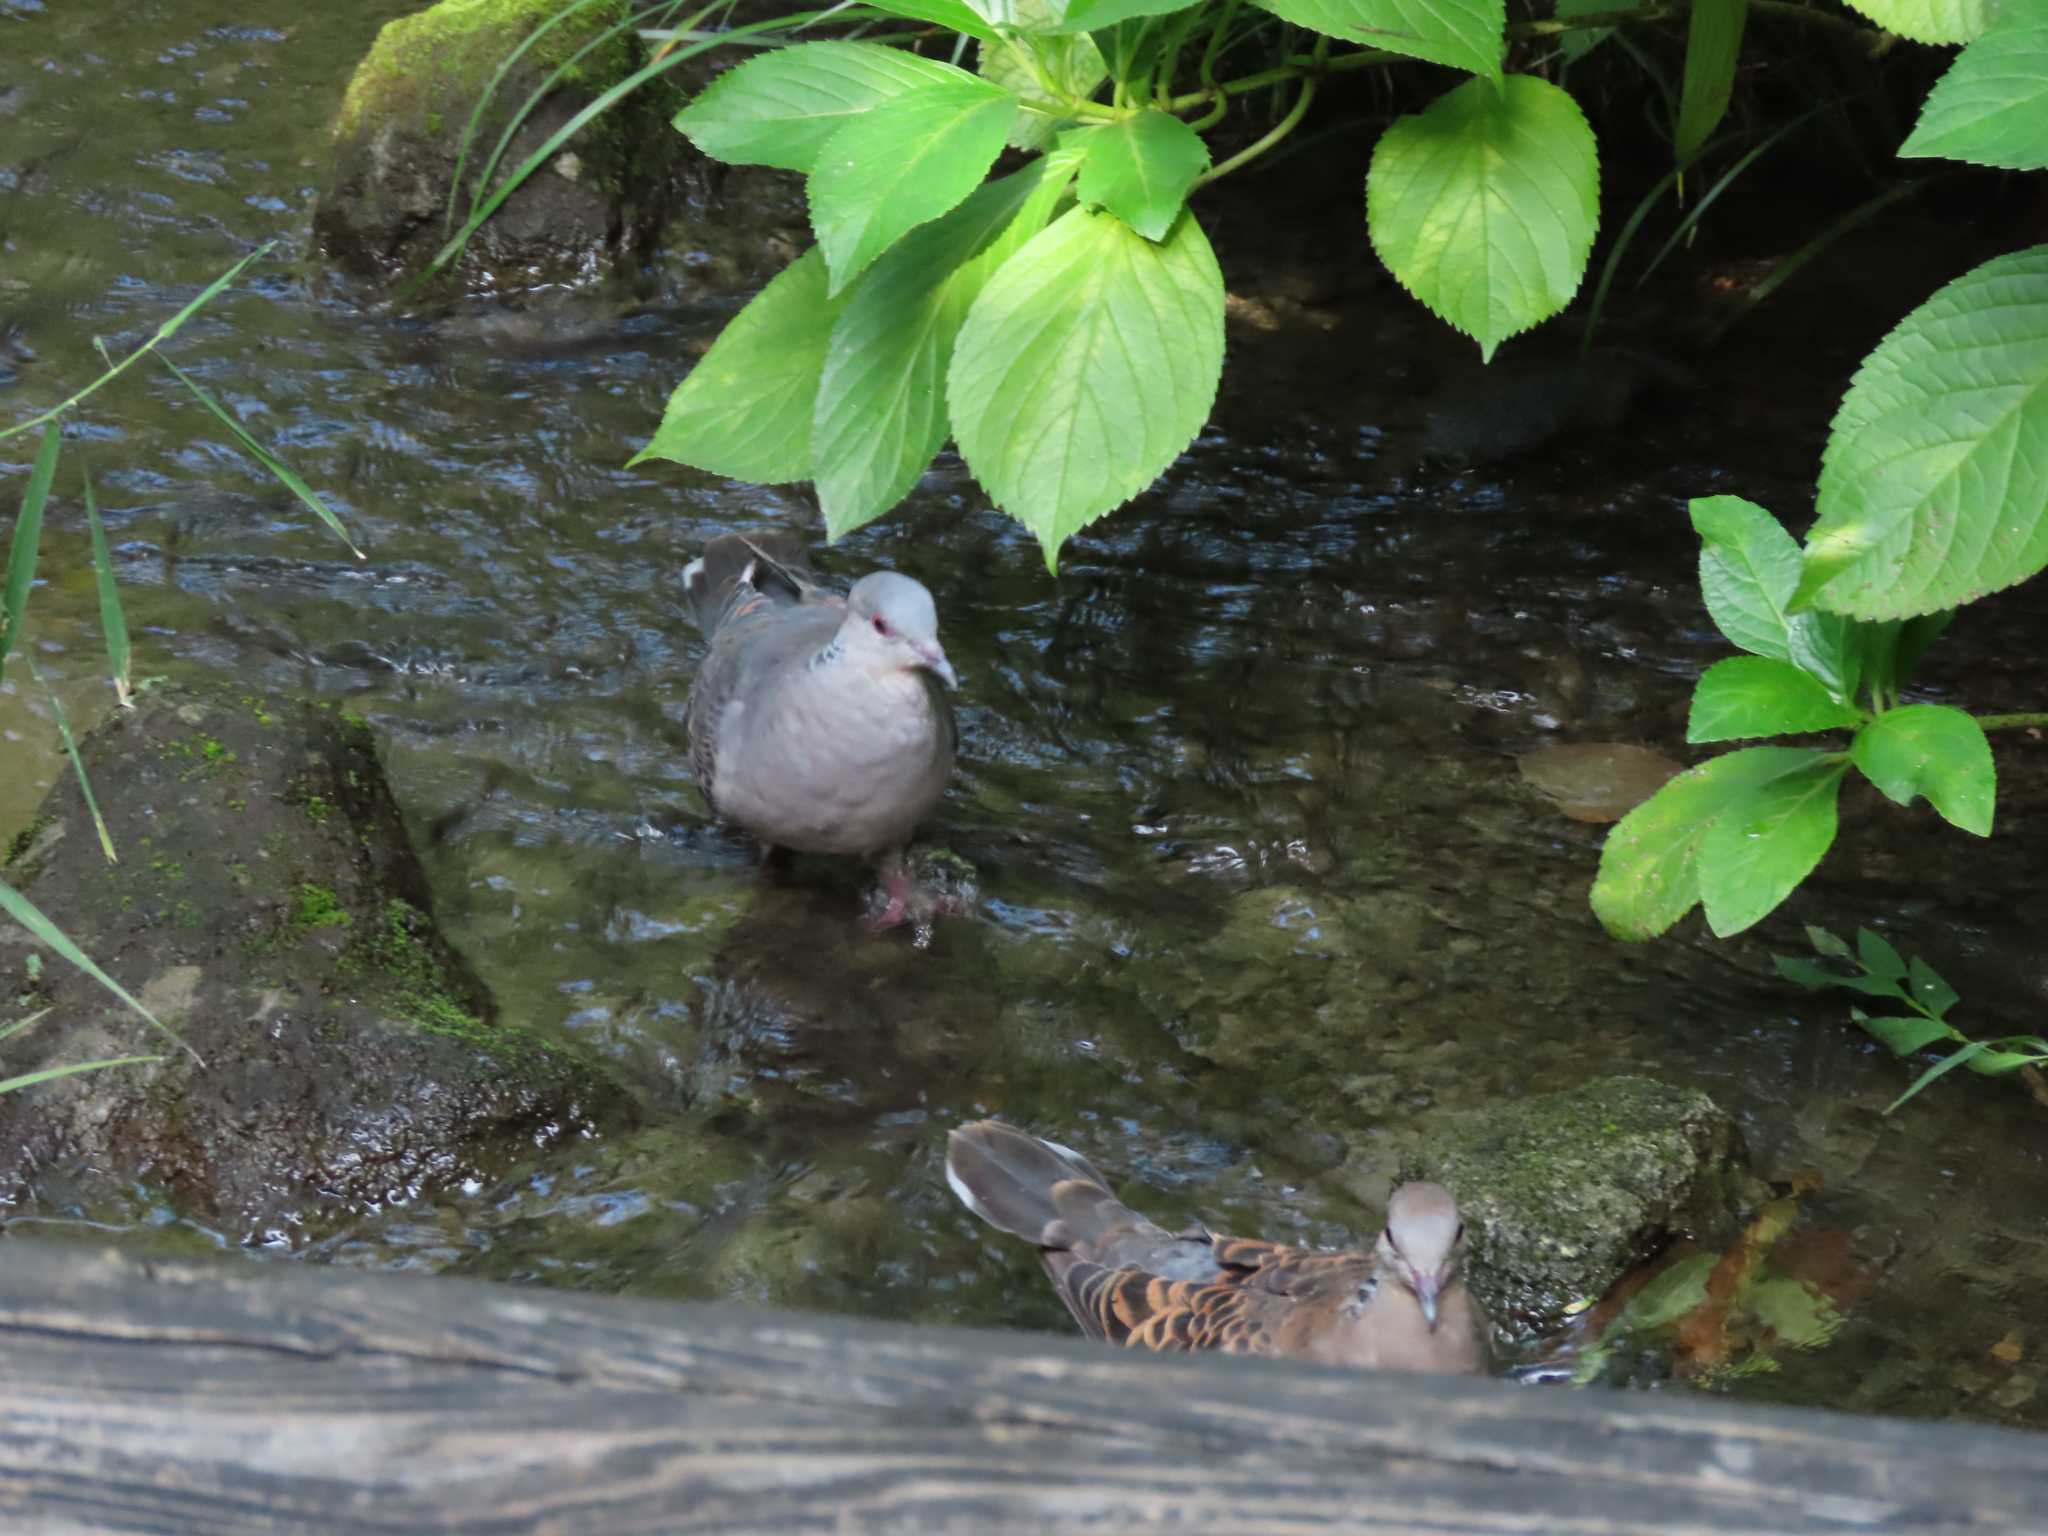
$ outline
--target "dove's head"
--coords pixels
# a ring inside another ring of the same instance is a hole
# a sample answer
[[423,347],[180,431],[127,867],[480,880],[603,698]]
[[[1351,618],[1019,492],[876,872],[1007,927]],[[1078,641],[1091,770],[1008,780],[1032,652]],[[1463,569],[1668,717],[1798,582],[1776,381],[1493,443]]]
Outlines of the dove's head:
[[1464,1226],[1453,1195],[1443,1185],[1427,1182],[1412,1182],[1395,1189],[1389,1202],[1387,1221],[1376,1246],[1376,1256],[1383,1271],[1413,1292],[1432,1331],[1436,1328],[1439,1296],[1455,1277],[1463,1248]]
[[935,606],[929,591],[915,579],[894,571],[877,571],[856,582],[848,597],[848,613],[840,631],[848,653],[879,669],[928,670],[950,687],[956,685],[957,677],[940,644]]

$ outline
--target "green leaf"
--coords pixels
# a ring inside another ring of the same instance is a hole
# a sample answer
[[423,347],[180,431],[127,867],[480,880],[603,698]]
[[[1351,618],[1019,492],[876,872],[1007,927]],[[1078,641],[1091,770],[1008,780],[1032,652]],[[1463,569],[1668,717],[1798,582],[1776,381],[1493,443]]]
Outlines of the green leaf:
[[1615,825],[1606,840],[1590,898],[1596,915],[1611,935],[1626,941],[1646,940],[1664,932],[1702,900],[1697,858],[1706,834],[1726,812],[1750,804],[1757,792],[1777,779],[1806,775],[1835,755],[1801,748],[1760,746],[1727,753],[1679,774]]
[[1949,706],[1917,704],[1890,710],[1861,729],[1851,749],[1855,763],[1885,795],[1904,806],[1917,794],[1925,795],[1936,811],[1955,826],[1988,837],[1992,826],[1996,789],[1995,767],[1987,738],[1973,716]]
[[1773,911],[1821,860],[1836,834],[1838,790],[1848,765],[1837,756],[1826,756],[1755,786],[1718,816],[1699,844],[1698,884],[1709,927],[1717,937],[1727,938],[1748,928]]
[[1863,1018],[1858,1021],[1863,1028],[1899,1056],[1908,1056],[1938,1040],[1954,1038],[1954,1031],[1940,1021],[1916,1018]]
[[1692,524],[1702,540],[1700,584],[1708,610],[1722,634],[1740,648],[1759,656],[1791,663],[1818,679],[1838,702],[1852,699],[1858,679],[1849,621],[1833,614],[1787,611],[1801,573],[1799,546],[1768,511],[1738,496],[1696,498],[1689,504]]
[[1967,1044],[1946,1056],[1924,1072],[1900,1095],[1887,1108],[1885,1113],[1890,1114],[1941,1076],[1959,1066],[1965,1065],[1988,1049],[1986,1043],[1980,1041]]
[[187,389],[274,478],[288,490],[339,538],[359,561],[366,558],[364,552],[356,546],[340,519],[296,472],[271,452],[243,427],[240,421],[208,391],[160,352],[155,359],[184,385]]
[[1899,632],[1890,675],[1885,681],[1894,691],[1907,682],[1927,648],[1947,630],[1956,615],[1951,607],[1904,621]]
[[135,1055],[67,1064],[10,1077],[0,1081],[0,1094],[16,1091],[44,1082],[91,1071],[127,1065],[157,1062],[165,1058],[157,1055]]
[[1263,8],[1295,24],[1351,44],[1369,46],[1468,71],[1494,84],[1501,80],[1504,50],[1505,0],[1255,0]]
[[1055,30],[1063,32],[1096,31],[1133,18],[1175,14],[1189,9],[1200,0],[1067,0],[1062,19],[1055,24]]
[[[1559,20],[1569,20],[1581,16],[1603,14],[1640,8],[1642,0],[1592,0],[1557,0],[1553,15]],[[1577,61],[1612,34],[1616,28],[1605,26],[1579,29],[1559,34],[1557,38],[1558,45],[1568,63]]]
[[1884,29],[1915,41],[1932,44],[1968,43],[1984,33],[1998,8],[1998,0],[1848,0],[1851,5]]
[[1006,138],[1011,147],[1029,150],[1042,147],[1062,125],[1073,120],[1065,102],[1045,94],[1041,73],[1054,90],[1073,98],[1088,99],[1109,73],[1103,55],[1094,38],[1083,34],[1071,36],[1034,36],[1023,39],[1020,45],[983,45],[978,51],[977,70],[983,78],[1014,93],[1021,107]]
[[27,601],[33,586],[45,504],[55,476],[61,441],[61,426],[54,419],[46,425],[30,473],[10,542],[4,588],[0,597],[0,677],[4,677],[5,662],[24,630]]
[[963,0],[864,0],[872,8],[893,15],[911,19],[928,21],[984,42],[993,42],[997,35],[993,27]]
[[1468,80],[1416,115],[1401,118],[1382,135],[1372,157],[1367,190],[1368,223],[1375,250],[1402,285],[1441,318],[1478,341],[1487,359],[1501,341],[1558,313],[1577,292],[1598,223],[1598,162],[1595,138],[1571,96],[1534,76],[1513,75],[1496,86],[1484,80]]
[[1208,417],[1221,371],[1224,285],[1209,244],[1192,214],[1184,214],[1163,242],[1150,243],[1115,218],[1075,208],[1047,228],[1004,263],[976,300],[957,343],[948,385],[949,410],[961,453],[996,503],[1033,529],[1054,568],[1060,546],[1076,531],[1150,485],[1188,445]]
[[1879,934],[1868,928],[1860,928],[1857,937],[1857,961],[1872,978],[1892,985],[1908,975],[1908,967],[1895,948]]
[[1774,966],[1781,977],[1811,989],[1832,988],[1853,991],[1866,995],[1883,997],[1897,1001],[1905,1001],[1895,983],[1860,974],[1846,975],[1825,970],[1809,962],[1791,957],[1773,956]]
[[2048,1061],[2048,1055],[2038,1051],[2012,1052],[1987,1047],[1968,1061],[1969,1070],[1987,1075],[2002,1075],[2022,1068]]
[[131,673],[131,647],[123,609],[114,575],[109,547],[89,473],[83,476],[83,490],[99,605],[108,658],[118,704],[125,708],[130,706],[132,694]]
[[1115,122],[1090,129],[1081,138],[1086,154],[1079,173],[1078,196],[1084,206],[1106,208],[1137,232],[1154,242],[1164,239],[1197,179],[1209,166],[1211,154],[1199,135],[1178,118],[1153,108]]
[[1983,35],[1963,50],[1926,98],[1916,127],[1898,153],[1903,157],[1940,157],[2020,171],[2048,168],[2048,0],[2007,0],[2003,10]]
[[820,379],[832,332],[846,301],[828,296],[824,255],[814,246],[776,277],[728,323],[714,344],[671,394],[662,422],[650,442],[628,462],[631,466],[649,458],[665,458],[740,480],[769,484],[808,479],[812,473],[811,432]]
[[[993,268],[971,259],[1009,226],[1047,176],[1048,159],[1042,158],[1025,171],[980,188],[951,213],[913,232],[877,262],[867,278],[856,287],[833,329],[817,393],[811,440],[817,491],[830,539],[836,539],[887,511],[911,489],[947,439],[945,381],[960,326]],[[1062,187],[1073,174],[1070,156],[1057,178]]]
[[1911,314],[1871,353],[1858,371],[1837,413],[1826,450],[1796,608],[1810,602],[1864,619],[1900,618],[1952,607],[2030,577],[2048,563],[2048,245],[1996,258],[1944,287]]
[[1805,925],[1805,932],[1815,951],[1826,957],[1848,960],[1852,953],[1847,943],[1830,931],[1815,925]]
[[802,172],[811,171],[829,138],[874,106],[920,88],[950,82],[959,70],[896,48],[861,42],[823,41],[770,49],[722,73],[677,116],[674,124],[703,152],[728,163],[769,165]]
[[1675,148],[1678,164],[1689,164],[1720,123],[1729,105],[1749,0],[1692,0]]
[[946,65],[953,78],[917,88],[876,105],[835,132],[820,153],[806,185],[812,220],[830,275],[830,294],[838,295],[863,270],[909,230],[956,207],[978,184],[1003,149],[1018,103],[1012,92]]
[[1910,963],[1910,987],[1913,998],[1929,1013],[1941,1019],[1959,999],[1959,994],[1927,963],[1916,955]]
[[1858,710],[1836,702],[1816,678],[1787,662],[1752,656],[1732,658],[1715,664],[1702,676],[1693,696],[1687,733],[1688,742],[1699,743],[1856,727],[1866,718]]

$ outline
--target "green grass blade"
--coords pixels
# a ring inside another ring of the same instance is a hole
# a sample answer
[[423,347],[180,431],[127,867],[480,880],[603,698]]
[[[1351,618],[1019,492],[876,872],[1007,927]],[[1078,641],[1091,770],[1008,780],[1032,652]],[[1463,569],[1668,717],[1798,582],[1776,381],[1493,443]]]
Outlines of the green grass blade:
[[1951,1053],[1921,1074],[1910,1087],[1888,1106],[1885,1113],[1890,1114],[1941,1076],[1966,1063],[1986,1050],[1990,1042],[1976,1040]]
[[204,1060],[176,1032],[159,1020],[124,988],[109,976],[25,897],[5,882],[0,880],[0,911],[11,917],[39,941],[55,951],[61,957],[93,979],[175,1043],[204,1068]]
[[30,655],[24,653],[32,674],[49,700],[60,736],[71,761],[86,804],[90,812],[106,859],[111,863],[117,863],[118,859],[108,830],[94,797],[61,702]]
[[84,496],[99,603],[108,659],[118,703],[124,708],[132,708],[131,651],[125,616],[113,572],[107,540],[89,473],[83,476]]
[[52,1010],[47,1006],[9,1025],[0,1028],[0,1042],[31,1027],[49,1014]]
[[11,541],[3,595],[0,595],[0,679],[4,679],[6,659],[23,633],[27,600],[34,580],[45,503],[55,475],[61,436],[59,425],[54,421],[48,423],[31,472]]
[[157,329],[151,338],[84,388],[60,404],[11,427],[0,429],[0,441],[55,419],[98,390],[176,332],[193,314],[218,295],[248,266],[268,253],[277,242],[273,240],[265,243],[239,261]]
[[0,1080],[0,1095],[51,1080],[86,1072],[125,1065],[158,1062],[164,1059],[161,1055],[137,1055],[75,1063],[41,1070]]
[[159,356],[158,360],[233,434],[243,447],[335,533],[359,560],[366,558],[364,552],[355,545],[341,521],[299,476],[253,437],[225,407],[199,383],[166,357]]
[[[1783,126],[1749,151],[1728,168],[1697,201],[1638,277],[1635,286],[1641,288],[1668,256],[1684,242],[1707,211],[1740,177],[1758,158],[1819,112],[1821,108],[1815,107]],[[1703,159],[1710,145],[1704,146],[1687,165],[1696,165]]]
[[[444,216],[444,238],[453,229],[456,204],[469,154],[473,146],[487,108],[499,87],[520,59],[548,33],[599,0],[575,0],[571,4],[539,25],[500,61],[484,85],[459,138],[456,159]],[[488,181],[488,168],[481,180]]]
[[554,132],[471,212],[461,228],[432,258],[418,276],[396,296],[402,303],[447,267],[487,219],[524,181],[543,165],[582,128],[640,86],[711,48],[755,34],[799,27],[817,18],[817,12],[801,12],[744,25],[697,44],[671,51],[600,94]]
[[[545,98],[589,54],[623,34],[639,29],[643,24],[654,23],[659,12],[663,20],[681,6],[682,0],[661,0],[607,28],[561,62],[522,102],[501,134],[472,187],[471,206],[483,197],[516,133]],[[716,11],[729,4],[731,0],[713,0],[683,23],[683,30],[695,29]],[[449,218],[444,224],[444,233],[452,222],[454,195],[450,196]]]

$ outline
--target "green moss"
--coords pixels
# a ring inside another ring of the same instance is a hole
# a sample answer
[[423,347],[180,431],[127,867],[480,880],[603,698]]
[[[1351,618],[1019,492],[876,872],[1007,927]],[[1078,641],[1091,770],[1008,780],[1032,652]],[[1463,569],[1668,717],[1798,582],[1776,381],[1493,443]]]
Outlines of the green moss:
[[333,810],[331,804],[318,794],[307,794],[302,802],[306,815],[316,826],[325,824]]
[[189,779],[228,767],[237,761],[237,754],[212,735],[197,734],[169,742],[160,751],[167,760],[186,762],[192,765],[179,777]]
[[242,702],[250,711],[256,722],[261,726],[271,726],[274,722],[274,718],[267,710],[261,698],[249,694],[243,698]]
[[[466,124],[473,105],[503,58],[562,9],[560,0],[443,0],[437,5],[386,24],[352,79],[335,122],[336,137],[349,138],[362,129],[366,119],[415,121],[435,135],[451,124]],[[520,64],[541,79],[632,13],[626,0],[607,0],[590,6],[544,34],[525,55]],[[642,49],[630,32],[623,32],[594,48],[570,69],[563,83],[592,90],[605,89],[635,69]],[[526,86],[509,92],[508,108],[522,98]]]
[[54,818],[48,811],[41,811],[9,841],[4,861],[0,861],[0,867],[11,868],[24,858],[44,831],[52,824]]
[[157,858],[150,861],[148,869],[168,880],[182,880],[186,873],[183,864],[179,861]]
[[331,888],[313,883],[302,883],[295,890],[290,920],[293,926],[304,929],[348,925],[352,919]]

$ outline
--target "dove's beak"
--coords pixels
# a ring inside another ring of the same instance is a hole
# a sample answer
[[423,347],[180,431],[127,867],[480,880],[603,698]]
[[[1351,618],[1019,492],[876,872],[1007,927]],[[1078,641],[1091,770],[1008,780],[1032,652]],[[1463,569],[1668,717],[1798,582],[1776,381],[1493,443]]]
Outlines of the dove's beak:
[[1415,1293],[1429,1330],[1433,1333],[1437,1328],[1439,1319],[1438,1297],[1443,1282],[1441,1276],[1418,1277]]
[[921,644],[916,647],[916,652],[923,666],[937,676],[949,688],[958,686],[958,677],[943,650],[935,641],[927,645]]

